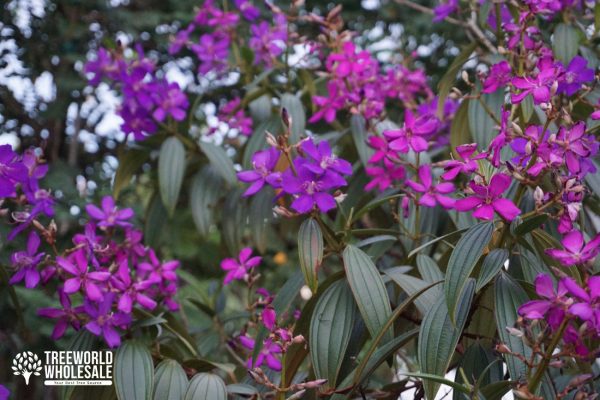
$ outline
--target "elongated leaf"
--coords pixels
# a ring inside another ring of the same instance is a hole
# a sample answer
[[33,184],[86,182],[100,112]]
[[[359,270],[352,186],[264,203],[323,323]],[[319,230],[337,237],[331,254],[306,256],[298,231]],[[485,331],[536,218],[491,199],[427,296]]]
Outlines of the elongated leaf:
[[222,211],[222,233],[226,246],[232,254],[238,254],[241,248],[242,239],[246,225],[246,205],[242,198],[242,190],[238,188],[231,191],[226,195],[226,199]]
[[119,159],[119,165],[115,174],[113,185],[113,197],[117,200],[122,189],[129,185],[133,176],[141,167],[148,158],[149,154],[147,151],[136,149],[119,150],[118,161]]
[[275,196],[274,191],[270,188],[266,187],[252,197],[249,209],[249,225],[254,243],[258,250],[262,253],[266,252],[267,242],[267,235],[270,221],[273,219],[273,199]]
[[548,220],[548,214],[542,213],[544,214],[538,214],[524,220],[514,228],[514,233],[517,235],[524,235],[539,227],[543,224]]
[[553,51],[557,59],[563,62],[566,66],[577,54],[579,46],[579,36],[576,29],[573,26],[562,23],[557,25],[554,31],[552,47],[553,47]]
[[[479,381],[480,385],[486,385],[492,382],[500,381],[503,376],[500,360],[493,355],[490,349],[484,348],[478,341],[472,345],[468,347],[461,359],[458,366],[455,381],[460,384],[464,384],[463,373],[471,386]],[[453,398],[456,400],[461,400],[462,398],[459,394],[455,392]]]
[[[469,394],[470,392],[466,386],[462,385],[438,375],[422,373],[406,373],[403,375],[410,376],[420,378],[429,383],[434,382],[438,387],[442,384],[446,385],[450,387],[456,391],[460,392],[464,394]],[[428,396],[427,399],[431,399]],[[435,397],[431,397],[432,400]]]
[[317,303],[311,319],[309,342],[311,359],[315,375],[318,379],[327,379],[327,387],[334,388],[336,384],[339,372],[348,346],[356,315],[356,308],[351,291],[345,281],[338,281],[329,287]]
[[[496,279],[495,284],[495,314],[499,337],[513,352],[523,354],[527,359],[531,354],[531,349],[523,344],[522,339],[509,334],[506,328],[514,326],[518,317],[517,311],[520,306],[529,300],[524,290],[505,273],[501,273]],[[510,376],[512,380],[517,381],[522,377],[526,370],[526,365],[517,358],[510,355],[506,357],[506,361]]]
[[[469,100],[468,111],[468,119],[470,131],[474,141],[477,143],[480,150],[486,149],[492,140],[497,134],[496,126],[498,125],[496,121],[501,119],[502,107],[504,103],[504,87],[493,93],[485,94],[481,95],[481,101],[475,99]],[[494,115],[496,120],[488,113],[486,106]],[[485,108],[482,103],[485,103]]]
[[155,368],[155,379],[153,400],[161,400],[165,399],[174,400],[182,400],[185,394],[188,385],[188,381],[186,373],[179,363],[174,360],[169,359],[165,359]]
[[145,244],[154,247],[158,247],[163,235],[165,226],[168,222],[168,217],[166,209],[158,195],[154,195],[150,203],[146,212],[144,227],[144,238]]
[[244,169],[252,169],[252,157],[257,151],[268,148],[266,141],[266,133],[267,131],[273,134],[276,134],[281,131],[281,119],[279,115],[272,115],[271,117],[258,125],[247,142],[244,150],[243,163]]
[[304,221],[300,227],[298,235],[298,249],[301,269],[303,273],[306,283],[314,294],[316,293],[318,285],[317,272],[321,264],[323,257],[324,246],[322,233],[318,223],[315,219],[309,218]]
[[[349,244],[343,252],[344,267],[346,272],[346,276],[351,288],[360,312],[372,337],[376,336],[381,328],[391,315],[391,309],[387,292],[381,276],[377,268],[369,256],[359,249]],[[390,341],[392,334],[391,330],[385,335],[384,342]]]
[[[434,306],[425,316],[422,322],[419,337],[417,353],[421,372],[437,376],[443,379],[467,319],[475,289],[475,280],[469,277],[458,301],[454,324],[450,318],[444,297],[440,297]],[[441,385],[437,382],[425,381],[424,386],[427,400],[433,400]]]
[[220,191],[223,184],[223,180],[216,172],[212,166],[208,165],[201,169],[193,178],[190,193],[190,207],[195,225],[201,235],[205,236],[208,235],[210,227],[213,222],[213,217],[216,210],[216,203],[220,196]]
[[292,120],[291,133],[291,142],[296,144],[305,133],[306,120],[306,116],[303,105],[298,96],[286,92],[281,99],[281,107],[286,109]]
[[481,270],[477,283],[476,291],[478,292],[486,285],[493,280],[495,276],[499,273],[507,260],[508,260],[509,254],[508,250],[504,249],[493,249],[485,258],[481,268]]
[[453,61],[440,81],[438,87],[439,90],[437,114],[442,117],[443,111],[446,99],[454,83],[459,72],[477,47],[477,42],[472,42],[462,50],[459,54]]
[[[438,265],[432,258],[428,256],[423,254],[418,254],[416,261],[418,270],[420,274],[424,281],[428,283],[432,283],[444,280],[444,273],[440,270]],[[437,286],[430,291],[437,297],[442,292],[442,286]]]
[[263,95],[249,103],[248,107],[252,116],[254,120],[259,121],[264,121],[268,119],[271,115],[271,97],[267,95]]
[[186,162],[185,156],[186,156],[185,148],[178,138],[174,137],[170,137],[163,142],[160,151],[158,165],[158,174],[159,184],[162,201],[170,215],[172,215],[178,200],[185,172]]
[[455,319],[455,311],[464,286],[488,243],[491,238],[493,230],[493,224],[489,222],[482,222],[472,227],[461,237],[453,251],[448,262],[445,286],[445,294],[450,317],[453,322]]
[[221,378],[217,375],[208,373],[199,373],[194,376],[189,383],[187,390],[185,394],[184,400],[227,400],[227,389],[225,384]]
[[117,394],[118,400],[148,400],[152,398],[152,392],[154,377],[154,369],[151,355],[146,346],[139,342],[135,341],[127,341],[120,346],[115,355],[114,368],[114,382]]
[[257,388],[254,387],[248,384],[237,383],[235,384],[231,384],[227,385],[227,389],[228,393],[238,395],[248,396],[249,397],[257,394],[258,392]]
[[227,183],[232,186],[237,184],[237,178],[233,163],[222,147],[206,142],[199,142],[199,146],[216,170]]
[[501,400],[506,393],[511,389],[511,381],[500,381],[491,383],[483,387],[480,392],[485,396],[485,400]]
[[[411,296],[429,285],[433,282],[428,282],[407,274],[403,269],[403,267],[394,267],[386,270],[383,272],[387,275],[409,296]],[[425,315],[437,301],[437,296],[440,292],[439,290],[431,289],[415,300],[415,304],[417,308],[422,315]]]
[[368,133],[366,129],[366,123],[365,118],[358,114],[354,114],[351,118],[350,123],[352,137],[360,159],[363,166],[367,166],[368,161],[374,152],[372,148],[367,145],[367,141]]
[[473,142],[472,133],[470,132],[468,116],[469,114],[469,103],[474,100],[465,99],[460,105],[452,121],[452,124],[450,128],[450,144],[455,157],[459,156],[456,151],[456,147],[463,144]]

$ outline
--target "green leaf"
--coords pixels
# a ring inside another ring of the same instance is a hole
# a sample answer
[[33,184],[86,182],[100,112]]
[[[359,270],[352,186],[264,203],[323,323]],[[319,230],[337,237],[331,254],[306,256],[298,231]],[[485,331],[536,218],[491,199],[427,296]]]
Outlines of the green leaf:
[[252,156],[258,151],[268,148],[266,141],[266,133],[267,131],[273,134],[276,134],[281,131],[281,125],[282,127],[281,118],[277,115],[272,115],[271,117],[261,123],[257,126],[245,145],[243,159],[243,163],[244,169],[252,169]]
[[114,368],[114,382],[117,394],[118,400],[150,400],[152,397],[152,392],[154,377],[154,368],[151,355],[146,346],[135,340],[125,342],[120,346],[115,355]]
[[321,297],[315,307],[310,324],[309,344],[312,363],[316,378],[321,379],[327,379],[327,387],[334,389],[350,339],[356,316],[356,308],[351,291],[345,281],[338,281],[329,287]]
[[[477,42],[473,41],[463,49],[453,61],[441,79],[438,85],[439,95],[437,114],[442,117],[446,99],[455,82],[457,75],[467,61],[478,46]],[[467,143],[466,141],[461,143]]]
[[228,156],[222,147],[206,142],[198,142],[200,148],[212,165],[221,176],[229,185],[233,186],[237,185],[237,177],[232,160]]
[[223,236],[225,243],[231,254],[237,254],[241,249],[242,240],[246,223],[246,203],[242,199],[242,190],[238,188],[232,190],[226,195],[226,199],[222,211],[221,232]]
[[259,121],[264,121],[268,119],[272,114],[271,105],[271,97],[268,95],[263,95],[250,102],[248,106],[250,113],[254,120]]
[[206,165],[193,177],[191,185],[189,201],[193,219],[199,233],[204,236],[208,235],[210,227],[213,222],[213,216],[216,210],[217,201],[220,197],[220,193],[223,183],[222,179],[216,172],[212,166]]
[[496,122],[481,103],[485,103],[487,108],[492,112],[497,120],[501,120],[502,107],[504,103],[504,87],[492,93],[481,95],[481,101],[474,99],[470,100],[468,104],[468,121],[471,134],[475,143],[477,143],[480,150],[486,149],[492,140],[497,134],[497,130],[494,128],[498,125]]
[[146,151],[137,149],[126,149],[128,150],[120,149],[118,157],[119,164],[113,182],[113,197],[117,200],[122,189],[129,185],[133,176],[141,167],[148,158],[150,154]]
[[[510,334],[506,329],[508,327],[514,327],[518,317],[517,311],[520,306],[529,300],[524,290],[511,278],[506,273],[502,272],[496,279],[495,284],[495,315],[498,332],[501,341],[509,347],[513,352],[521,354],[528,358],[531,356],[531,349],[523,344],[523,340]],[[517,358],[507,354],[505,358],[511,379],[518,382],[526,371],[526,365]]]
[[150,203],[146,212],[144,227],[144,243],[152,247],[157,247],[160,243],[164,230],[165,226],[168,222],[167,210],[166,209],[158,195],[154,195]]
[[363,166],[367,166],[368,161],[374,152],[372,148],[367,145],[368,133],[366,129],[366,121],[364,117],[359,114],[353,114],[350,120],[350,125],[352,137],[357,151],[360,159]]
[[229,394],[239,395],[251,397],[252,396],[258,394],[258,389],[248,384],[238,383],[234,383],[236,384],[230,384],[226,387]]
[[[434,374],[422,373],[401,373],[404,375],[423,379],[427,383],[429,383],[429,381],[434,382],[437,387],[435,394],[439,390],[439,386],[442,384],[446,385],[464,394],[470,394],[469,389],[463,385],[459,384],[455,382],[440,376]],[[429,399],[434,399],[434,396],[427,395],[426,398]]]
[[172,215],[176,206],[179,196],[185,172],[186,164],[186,154],[184,146],[178,138],[174,137],[170,137],[165,140],[161,146],[158,163],[158,176],[160,192],[162,200],[169,214]]
[[217,375],[209,373],[199,373],[194,376],[189,383],[185,395],[184,400],[227,400],[227,389],[223,380]]
[[548,214],[542,213],[544,214],[538,214],[524,220],[514,228],[514,234],[522,236],[530,232],[539,227],[543,224],[548,220]]
[[165,399],[174,400],[182,400],[188,385],[188,381],[186,373],[179,363],[174,360],[166,359],[159,363],[155,370],[155,379],[153,400],[161,400]]
[[[490,349],[484,348],[480,342],[477,342],[467,348],[458,365],[455,380],[458,384],[463,384],[463,374],[468,379],[468,383],[472,386],[478,382],[486,385],[492,382],[501,380],[503,376],[502,369],[502,364],[498,362],[501,359],[496,358]],[[455,392],[453,398],[459,400],[462,398]]]
[[[425,282],[432,283],[445,280],[444,274],[439,268],[436,262],[430,257],[424,254],[418,254],[416,260],[418,270],[421,276]],[[437,296],[442,293],[442,287],[437,286],[431,291]]]
[[473,141],[469,126],[469,103],[473,100],[465,99],[460,105],[452,121],[450,129],[450,146],[455,157],[459,156],[455,149],[462,144],[474,142]]
[[494,382],[481,388],[480,392],[485,398],[485,400],[501,400],[506,393],[510,390],[512,386],[510,381],[503,380],[503,381]]
[[[346,276],[352,290],[355,299],[366,326],[372,337],[375,337],[391,315],[391,309],[387,292],[382,278],[377,268],[369,256],[359,249],[349,244],[343,252],[343,259]],[[392,334],[390,329],[384,338],[384,342],[390,341]]]
[[[404,267],[395,267],[384,270],[384,273],[390,277],[409,297],[420,291],[431,284],[433,282],[428,282],[407,274],[403,268]],[[417,308],[422,315],[425,315],[437,301],[437,296],[440,292],[437,287],[429,291],[428,291],[415,300],[415,304]]]
[[461,238],[456,245],[449,259],[446,274],[445,291],[445,295],[450,318],[454,322],[456,308],[464,286],[487,245],[491,238],[494,227],[492,222],[481,222],[468,230]]
[[322,262],[324,249],[323,236],[318,223],[315,219],[309,218],[304,221],[300,227],[298,235],[298,249],[301,269],[306,283],[313,293],[316,293],[318,285],[318,280],[317,272]]
[[563,23],[557,25],[554,31],[552,45],[553,51],[557,59],[562,61],[565,66],[577,55],[580,37],[576,29],[570,25]]
[[486,256],[482,265],[480,274],[477,280],[477,284],[476,291],[478,292],[485,286],[494,279],[496,275],[500,272],[506,261],[509,257],[509,251],[506,249],[494,249]]
[[292,121],[291,126],[291,137],[290,139],[291,143],[296,143],[305,135],[306,117],[303,105],[299,97],[289,93],[285,93],[281,98],[281,107],[286,109]]
[[273,199],[275,196],[273,189],[269,187],[265,187],[252,197],[249,209],[249,228],[250,228],[253,241],[257,249],[262,253],[266,252],[267,242],[267,236],[269,224],[273,218]]
[[[475,290],[475,280],[469,277],[457,303],[455,324],[450,318],[444,297],[440,297],[436,303],[425,316],[422,322],[419,337],[417,353],[421,372],[442,378],[445,374],[459,340],[468,315]],[[433,400],[439,389],[439,383],[433,383],[425,381],[424,386],[427,399]]]

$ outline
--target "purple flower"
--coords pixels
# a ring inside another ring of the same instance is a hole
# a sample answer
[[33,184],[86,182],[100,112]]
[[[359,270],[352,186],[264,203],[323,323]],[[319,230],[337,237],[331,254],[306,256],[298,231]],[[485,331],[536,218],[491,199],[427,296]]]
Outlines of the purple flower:
[[86,205],[86,210],[90,217],[98,222],[98,226],[102,228],[114,227],[117,226],[126,227],[132,224],[126,220],[130,219],[135,215],[131,208],[120,210],[116,207],[114,200],[111,196],[104,196],[101,202],[101,209],[92,204]]
[[455,160],[456,159],[450,160],[444,162],[444,168],[446,171],[441,177],[446,180],[453,180],[460,173],[470,174],[478,169],[477,159],[485,158],[486,154],[481,154],[474,156],[473,155],[477,149],[477,144],[474,143],[457,146],[455,149],[461,159]]
[[564,93],[568,96],[571,96],[579,90],[584,83],[592,82],[595,76],[593,69],[587,67],[587,60],[580,56],[576,56],[571,61],[567,67],[558,88],[558,93]]
[[336,203],[334,198],[328,191],[346,185],[346,181],[340,176],[336,174],[317,174],[307,167],[305,160],[299,158],[293,161],[297,175],[294,174],[291,170],[287,170],[283,175],[282,182],[282,188],[286,193],[294,195],[296,197],[290,206],[299,213],[310,213],[316,205],[321,212],[326,212],[336,207]]
[[0,145],[0,198],[5,197],[12,197],[16,195],[15,191],[17,183],[26,181],[28,176],[27,168],[19,161],[16,153],[12,149],[11,145]]
[[256,152],[252,157],[253,170],[244,171],[237,173],[237,176],[240,181],[247,183],[252,183],[242,196],[250,196],[255,194],[262,189],[265,183],[266,183],[276,188],[281,186],[281,173],[276,171],[275,168],[280,157],[280,152],[274,148],[269,148],[269,149]]
[[328,97],[322,96],[313,96],[312,100],[318,107],[318,109],[309,120],[310,123],[315,123],[322,119],[329,123],[333,122],[335,120],[337,112],[343,108],[345,104],[344,98],[340,96],[340,89],[337,81],[328,81],[327,83]]
[[491,179],[489,185],[477,184],[472,181],[469,186],[473,196],[457,200],[455,203],[455,209],[459,211],[467,211],[475,209],[473,216],[479,219],[486,220],[493,220],[495,211],[506,220],[511,221],[522,211],[510,200],[499,197],[510,185],[510,176],[501,173],[497,173]]
[[219,32],[212,34],[207,33],[200,36],[199,43],[191,46],[191,50],[196,54],[200,62],[199,69],[198,69],[201,74],[206,74],[212,71],[219,73],[223,72],[227,67],[228,59],[229,55],[230,39],[228,36]]
[[559,79],[563,69],[549,57],[544,57],[538,63],[538,72],[534,76],[516,77],[511,80],[514,87],[520,90],[520,94],[512,93],[512,103],[515,104],[519,103],[530,94],[532,94],[535,105],[549,102],[553,93],[558,87]]
[[10,395],[10,392],[5,386],[0,384],[0,400],[8,400]]
[[485,93],[491,93],[495,92],[498,88],[503,87],[511,81],[512,75],[512,71],[510,65],[507,61],[502,61],[491,66],[490,71],[487,77],[483,83],[482,92]]
[[584,122],[579,122],[571,128],[561,127],[557,135],[550,141],[558,147],[553,151],[554,155],[559,155],[564,161],[569,171],[575,174],[579,173],[582,169],[582,163],[586,161],[585,159],[597,151],[598,145],[594,138],[590,140],[585,134],[586,126]]
[[71,255],[69,259],[61,257],[57,257],[57,264],[65,271],[73,276],[65,281],[64,286],[64,293],[69,294],[77,292],[82,289],[87,297],[94,301],[98,301],[102,300],[103,296],[101,289],[96,284],[107,281],[111,275],[109,272],[101,271],[89,271],[87,258],[84,250],[78,250]]
[[255,53],[255,64],[264,63],[268,68],[273,64],[272,60],[282,54],[285,48],[287,40],[287,24],[286,17],[281,14],[274,14],[274,26],[272,27],[265,21],[261,21],[260,23],[251,25],[251,36],[249,40],[249,46]]
[[565,266],[571,266],[593,260],[600,250],[600,233],[586,244],[582,233],[576,229],[563,236],[561,243],[565,250],[555,249],[547,249],[545,253],[557,260]]
[[276,321],[276,313],[273,307],[269,305],[269,306],[265,307],[261,314],[261,319],[263,323],[264,326],[271,331],[274,329]]
[[428,141],[423,137],[434,133],[438,126],[438,121],[434,118],[424,116],[415,118],[412,111],[406,109],[405,118],[405,122],[403,128],[396,130],[389,130],[384,132],[384,136],[388,139],[390,149],[403,153],[407,153],[410,147],[415,152],[426,151],[429,147]]
[[311,162],[305,164],[306,168],[317,174],[330,173],[341,175],[350,175],[352,172],[352,166],[348,161],[341,159],[334,155],[328,142],[324,140],[320,141],[316,146],[312,139],[307,139],[302,142],[301,147],[302,151],[308,156]]
[[252,128],[253,122],[251,117],[247,116],[241,104],[241,99],[238,96],[224,105],[219,111],[218,117],[220,121],[224,121],[231,130],[235,129],[245,136],[250,136],[252,133]]
[[146,279],[154,283],[161,284],[168,282],[177,282],[177,277],[176,270],[179,266],[180,262],[176,260],[169,261],[162,263],[158,258],[154,250],[150,249],[148,252],[148,257],[150,262],[142,262],[137,265],[138,270],[147,274]]
[[458,0],[443,0],[439,5],[434,8],[434,17],[433,21],[436,22],[442,21],[450,15],[458,10]]
[[249,21],[253,21],[257,19],[260,15],[260,10],[256,7],[248,0],[235,0],[234,2],[236,6],[240,11],[245,19]]
[[365,190],[371,190],[376,187],[377,187],[379,191],[383,191],[390,187],[395,182],[400,182],[405,178],[406,174],[405,168],[401,165],[397,165],[387,159],[383,159],[383,166],[369,166],[365,168],[365,172],[373,179],[365,186]]
[[152,114],[155,120],[161,122],[170,115],[175,121],[181,121],[185,118],[187,109],[189,104],[186,95],[181,90],[178,84],[173,82],[173,83],[161,85],[160,93],[157,93],[157,107]]
[[22,251],[12,254],[11,259],[11,263],[16,272],[8,283],[13,284],[18,283],[24,279],[26,288],[32,288],[36,287],[40,280],[40,274],[37,267],[45,253],[41,252],[37,252],[40,245],[40,238],[33,230],[29,236],[27,243],[26,251]]
[[565,308],[567,289],[564,284],[563,280],[559,281],[557,290],[555,290],[552,280],[549,275],[541,274],[536,277],[535,283],[536,293],[545,300],[533,300],[526,303],[519,307],[518,313],[524,317],[531,320],[542,319],[546,319],[548,323],[553,329],[557,329],[560,325],[565,316]]
[[189,41],[190,35],[196,27],[191,23],[186,29],[178,31],[176,35],[171,40],[170,45],[168,49],[169,54],[172,55],[179,53],[183,47],[187,45]]
[[124,313],[130,313],[134,304],[137,302],[143,307],[150,310],[154,309],[157,305],[156,301],[155,301],[143,293],[143,292],[154,283],[149,280],[133,281],[131,277],[131,272],[126,259],[120,263],[120,264],[113,282],[114,286],[121,292],[117,308]]
[[262,258],[258,256],[252,257],[252,248],[243,248],[239,254],[238,259],[228,258],[221,260],[221,268],[227,272],[223,283],[227,286],[231,281],[244,279],[249,270],[257,266],[261,262]]
[[418,204],[427,207],[434,207],[438,203],[447,209],[452,208],[454,204],[455,200],[445,195],[454,191],[454,184],[446,182],[434,186],[432,181],[431,168],[429,165],[422,165],[418,170],[418,174],[420,181],[420,183],[410,180],[406,180],[406,185],[415,191],[422,194],[418,200]]
[[[283,368],[281,362],[277,357],[277,355],[282,353],[282,349],[280,345],[269,338],[264,341],[260,352],[254,364],[251,357],[248,361],[248,368],[259,367],[266,363],[268,367],[275,371],[279,371]],[[255,340],[245,335],[241,335],[238,339],[242,345],[249,350],[253,350],[255,346]]]
[[78,314],[83,311],[83,307],[72,308],[70,298],[63,292],[65,291],[59,289],[58,293],[61,306],[61,308],[42,308],[38,310],[37,314],[42,317],[56,319],[57,321],[51,336],[53,340],[57,340],[61,338],[70,324],[76,330],[80,330],[80,324]]
[[120,335],[116,329],[118,327],[124,329],[131,323],[131,316],[121,312],[113,312],[112,307],[115,294],[109,291],[104,297],[97,307],[86,298],[84,304],[84,309],[91,319],[84,327],[96,336],[102,336],[110,348],[114,348],[119,346],[121,342]]

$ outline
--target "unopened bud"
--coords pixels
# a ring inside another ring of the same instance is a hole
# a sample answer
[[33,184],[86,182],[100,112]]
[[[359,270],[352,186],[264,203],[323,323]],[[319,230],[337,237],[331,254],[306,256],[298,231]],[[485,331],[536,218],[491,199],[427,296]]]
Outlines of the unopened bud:
[[302,398],[306,392],[306,389],[304,389],[297,392],[293,395],[287,398],[287,400],[294,400]]
[[507,332],[511,335],[517,337],[523,337],[523,335],[524,335],[522,331],[518,329],[510,327],[506,327]]
[[248,374],[252,377],[253,380],[259,384],[263,384],[266,383],[266,382],[262,376],[254,370],[248,370]]
[[280,216],[288,218],[290,218],[294,216],[294,213],[293,213],[286,208],[281,206],[274,206],[273,209],[274,214]]
[[278,147],[277,139],[276,138],[271,132],[267,131],[265,131],[266,139],[267,144],[272,147]]
[[544,193],[542,189],[541,189],[538,185],[534,191],[534,195],[533,196],[536,203],[537,204],[541,204],[544,198]]
[[296,344],[300,344],[305,342],[305,339],[303,335],[298,335],[294,337],[293,336],[292,342]]
[[307,382],[304,384],[305,388],[309,389],[313,389],[318,387],[321,386],[327,382],[327,379],[317,379],[319,380],[311,381]]
[[500,343],[496,345],[496,351],[502,354],[512,354],[512,352],[505,344],[501,343]]
[[470,85],[469,76],[467,72],[468,71],[463,70],[461,73],[461,78],[462,76],[463,81],[469,85]]
[[292,124],[292,119],[287,110],[285,107],[282,107],[281,112],[281,117],[284,124],[287,128],[290,128]]

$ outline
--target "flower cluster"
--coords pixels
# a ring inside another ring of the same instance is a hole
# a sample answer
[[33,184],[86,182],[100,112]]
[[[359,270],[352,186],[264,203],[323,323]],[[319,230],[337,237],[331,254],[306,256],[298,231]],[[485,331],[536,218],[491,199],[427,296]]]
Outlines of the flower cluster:
[[578,284],[572,277],[564,277],[559,280],[556,289],[551,276],[544,274],[539,274],[535,281],[536,293],[542,298],[538,300],[532,300],[522,305],[519,309],[519,314],[527,320],[537,320],[544,319],[552,331],[555,332],[562,328],[564,333],[563,340],[566,345],[572,347],[579,356],[595,359],[598,355],[598,348],[589,348],[586,342],[590,339],[600,339],[600,277],[596,276],[587,277],[583,285]]
[[289,194],[292,198],[291,208],[300,214],[309,213],[316,209],[322,212],[326,212],[336,207],[336,200],[331,192],[346,185],[344,176],[352,173],[352,164],[334,155],[328,142],[324,140],[316,144],[312,138],[307,138],[295,146],[298,154],[284,171],[277,171],[278,161],[283,157],[282,153],[289,153],[289,149],[281,150],[273,148],[256,152],[252,158],[253,170],[238,172],[238,180],[251,184],[243,195],[250,196],[258,192],[266,184],[277,189],[281,189],[281,194]]
[[[134,216],[133,209],[118,209],[111,196],[103,197],[101,207],[90,204],[85,208],[91,219],[85,226],[82,232],[73,236],[73,247],[59,255],[56,246],[56,227],[52,221],[47,227],[38,220],[42,216],[52,217],[54,201],[47,190],[40,188],[39,182],[47,172],[47,167],[35,150],[29,150],[19,157],[8,145],[0,146],[0,171],[1,189],[0,202],[15,208],[11,214],[15,226],[9,236],[10,240],[23,231],[28,232],[25,249],[13,252],[10,259],[13,272],[9,284],[24,282],[26,288],[35,288],[41,283],[45,285],[58,285],[57,291],[61,307],[39,309],[39,315],[57,320],[52,336],[55,340],[61,338],[69,325],[78,330],[83,327],[96,335],[103,337],[111,348],[120,344],[119,329],[126,329],[132,324],[132,309],[137,305],[150,310],[156,308],[160,302],[172,311],[179,307],[173,298],[177,290],[177,278],[175,271],[179,265],[179,261],[161,262],[153,250],[142,245],[142,233],[133,227],[131,220]],[[82,299],[80,305],[72,306],[73,299]],[[44,251],[42,237],[51,251]]]
[[99,49],[94,60],[88,62],[85,67],[85,71],[88,75],[90,84],[97,85],[104,79],[108,80],[112,86],[118,88],[123,97],[118,113],[123,120],[121,127],[126,134],[132,134],[136,140],[143,140],[157,131],[159,125],[169,118],[181,122],[185,117],[189,103],[187,97],[177,83],[168,81],[159,76],[156,63],[145,56],[141,46],[137,46],[135,56],[130,59],[126,58],[121,52],[111,51],[103,48]]
[[342,43],[340,50],[329,55],[326,60],[325,64],[329,79],[327,83],[328,96],[313,96],[313,102],[320,108],[308,121],[313,122],[324,120],[329,123],[333,122],[340,111],[347,110],[354,114],[361,114],[367,119],[379,118],[383,111],[387,100],[399,99],[406,105],[414,105],[418,96],[432,97],[432,92],[427,83],[427,78],[422,70],[411,70],[401,64],[386,71],[382,71],[377,60],[367,50],[358,50],[352,41]]

